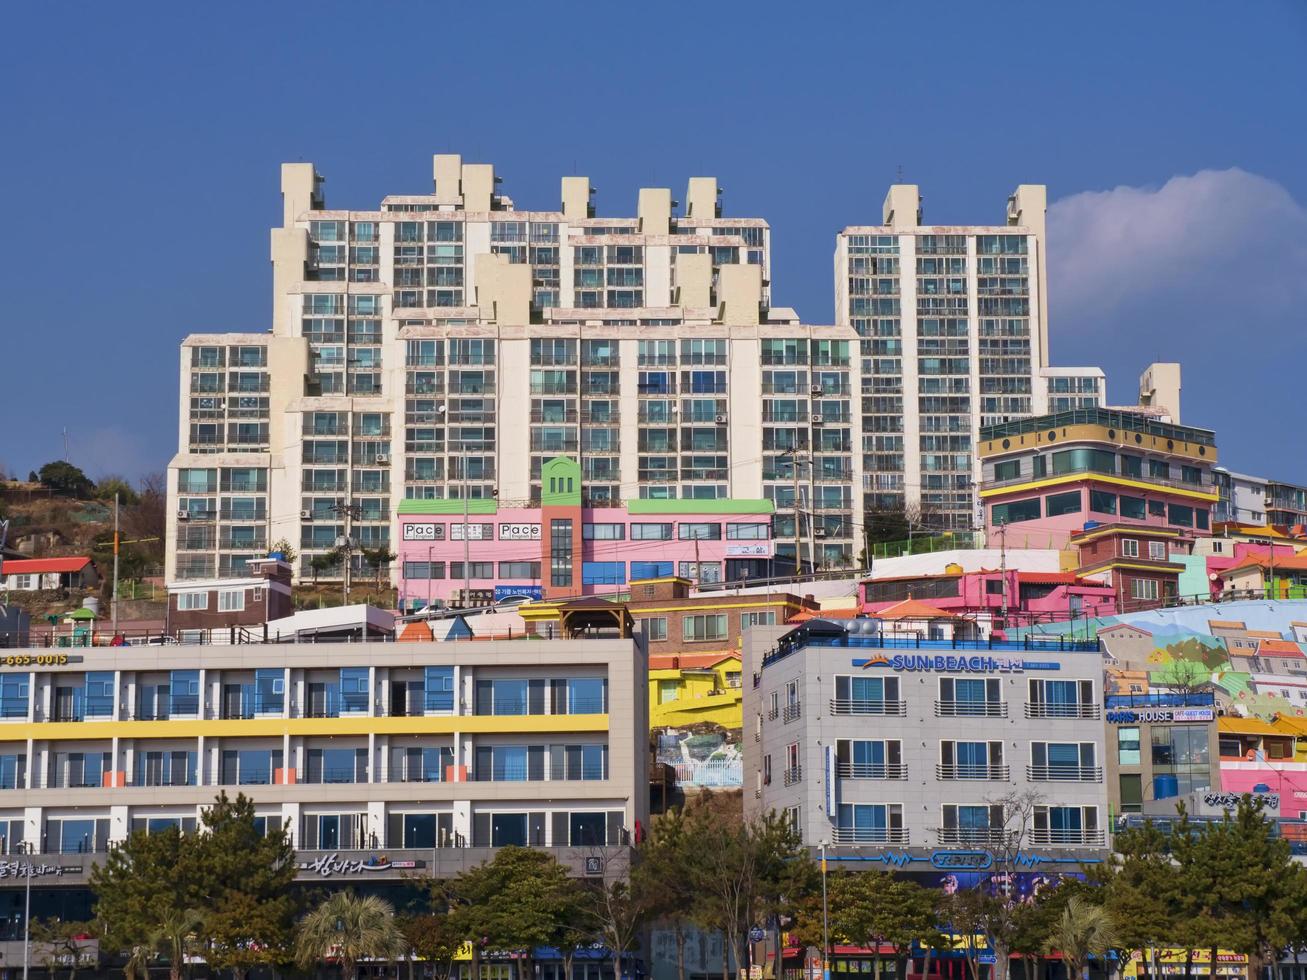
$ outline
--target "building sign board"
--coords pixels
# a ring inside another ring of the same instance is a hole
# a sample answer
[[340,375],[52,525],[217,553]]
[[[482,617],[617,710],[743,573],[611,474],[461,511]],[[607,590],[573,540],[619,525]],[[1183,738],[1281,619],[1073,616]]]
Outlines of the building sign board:
[[496,585],[493,589],[493,602],[498,603],[516,597],[523,597],[535,600],[543,600],[543,587],[539,585]]
[[402,525],[402,541],[440,541],[445,539],[445,528],[443,524],[427,522],[407,522]]
[[461,523],[450,523],[449,528],[449,539],[455,541],[465,540],[465,527],[466,529],[466,540],[471,541],[485,540],[493,534],[493,525],[477,523],[469,523],[465,525]]
[[18,654],[6,655],[0,658],[0,667],[59,666],[77,662],[82,662],[84,658],[79,655],[72,655],[60,653],[34,655],[28,654]]
[[1060,665],[1054,662],[1027,661],[1021,658],[999,657],[986,655],[927,654],[881,654],[868,658],[854,658],[851,665],[858,668],[883,667],[897,671],[919,672],[976,673],[1010,673],[1031,670],[1060,670]]
[[1116,724],[1165,723],[1200,723],[1213,721],[1215,716],[1213,707],[1170,708],[1160,707],[1158,708],[1109,710],[1106,714],[1106,722]]
[[505,522],[498,525],[498,536],[500,540],[519,541],[536,541],[541,540],[541,525],[537,523],[511,523]]
[[66,874],[80,874],[84,868],[80,865],[56,865],[23,861],[0,861],[0,879],[13,878],[28,878],[61,877]]
[[725,548],[725,557],[734,558],[756,557],[763,558],[770,557],[773,553],[774,545],[770,542],[764,543],[742,544],[728,544]]
[[424,861],[408,860],[392,861],[385,854],[371,855],[364,859],[341,858],[338,852],[332,852],[308,861],[303,861],[298,864],[298,872],[325,877],[355,875],[400,870],[413,870],[425,865]]
[[985,870],[993,865],[993,857],[990,852],[981,850],[940,850],[932,852],[929,859],[932,866],[941,870]]
[[[1228,810],[1236,810],[1244,794],[1236,793],[1224,793],[1210,792],[1203,795],[1203,803],[1207,806]],[[1250,793],[1249,795],[1254,802],[1262,802],[1269,809],[1278,811],[1280,806],[1280,795],[1273,793]]]

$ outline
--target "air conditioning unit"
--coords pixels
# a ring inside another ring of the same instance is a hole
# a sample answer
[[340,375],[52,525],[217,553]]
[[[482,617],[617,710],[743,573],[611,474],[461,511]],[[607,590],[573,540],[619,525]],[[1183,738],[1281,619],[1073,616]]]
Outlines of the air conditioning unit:
[[375,458],[375,463],[378,465],[389,465],[389,455],[383,453],[381,454],[377,454]]
[[190,511],[183,509],[177,511],[176,518],[180,521],[188,520],[190,516]]
[[305,521],[309,521],[313,519],[313,511],[309,510],[302,510],[300,513],[301,520]]
[[819,528],[814,528],[814,536],[818,538],[823,538],[827,537],[827,530],[824,528],[817,527]]
[[721,425],[727,423],[727,414],[717,414],[715,417],[715,423]]
[[824,393],[824,389],[822,385],[818,384],[814,384],[810,386],[810,393],[814,395],[820,395]]
[[823,422],[823,416],[820,414],[811,414],[811,424],[816,425],[821,425]]

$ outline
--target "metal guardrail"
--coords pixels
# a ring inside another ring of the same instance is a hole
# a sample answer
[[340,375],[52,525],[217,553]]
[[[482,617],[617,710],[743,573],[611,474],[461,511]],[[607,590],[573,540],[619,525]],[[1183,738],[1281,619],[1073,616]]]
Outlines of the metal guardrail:
[[1004,718],[1008,717],[1008,703],[1003,701],[984,701],[974,702],[951,700],[935,700],[934,705],[935,717],[983,717]]
[[844,827],[836,827],[832,834],[833,843],[843,845],[873,845],[880,844],[907,845],[909,841],[909,830],[903,829]]
[[836,715],[861,715],[906,716],[906,701],[894,699],[847,699],[831,698],[830,703],[830,713]]
[[1027,765],[1026,770],[1027,779],[1031,781],[1048,782],[1101,782],[1103,778],[1103,768],[1093,766],[1069,766],[1051,765],[1039,766]]
[[837,766],[837,775],[842,778],[859,779],[894,780],[906,779],[908,774],[906,764],[898,763],[861,763],[839,762]]
[[1027,702],[1024,707],[1024,717],[1035,719],[1097,719],[1101,717],[1101,707],[1097,704],[1085,704],[1079,703],[1071,704],[1036,703]]
[[1005,764],[937,764],[935,768],[937,780],[957,781],[976,780],[1006,782],[1010,780],[1010,766]]

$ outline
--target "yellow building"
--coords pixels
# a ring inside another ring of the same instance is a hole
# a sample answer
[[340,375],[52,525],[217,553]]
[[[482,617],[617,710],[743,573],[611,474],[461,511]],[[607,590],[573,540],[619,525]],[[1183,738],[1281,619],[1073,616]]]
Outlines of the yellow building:
[[650,723],[652,728],[681,727],[702,722],[712,722],[729,729],[739,729],[742,723],[741,691],[742,661],[739,652],[725,650],[712,652],[652,655],[649,659]]

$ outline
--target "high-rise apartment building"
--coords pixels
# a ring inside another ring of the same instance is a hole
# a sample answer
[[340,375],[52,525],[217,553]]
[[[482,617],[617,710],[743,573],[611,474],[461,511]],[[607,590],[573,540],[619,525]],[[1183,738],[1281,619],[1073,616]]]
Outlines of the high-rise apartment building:
[[860,336],[863,499],[868,510],[920,510],[922,524],[932,529],[970,530],[975,526],[975,449],[980,427],[1046,411],[1049,392],[1065,386],[1068,394],[1090,396],[1094,369],[1071,369],[1058,380],[1040,374],[1048,365],[1048,326],[1045,239],[1046,191],[1042,185],[1020,185],[1008,200],[1005,223],[991,227],[925,225],[917,185],[894,184],[885,199],[881,225],[847,227],[838,235],[835,256],[836,320]]
[[283,222],[272,231],[274,294],[271,332],[190,336],[182,345],[179,451],[170,468],[169,578],[188,579],[240,573],[244,562],[283,538],[299,550],[298,574],[307,576],[343,535],[353,540],[356,565],[363,549],[392,546],[399,499],[499,498],[500,504],[539,502],[543,461],[562,455],[579,460],[589,505],[633,499],[772,500],[779,559],[792,564],[796,493],[807,565],[851,564],[861,535],[855,488],[861,485],[856,380],[857,335],[847,327],[802,325],[792,310],[770,308],[769,229],[761,218],[723,218],[715,178],[691,178],[682,208],[667,189],[641,189],[634,217],[595,218],[588,177],[563,177],[558,209],[523,211],[499,191],[493,168],[436,155],[432,193],[385,197],[375,211],[328,210],[320,177],[311,163],[282,166]]

